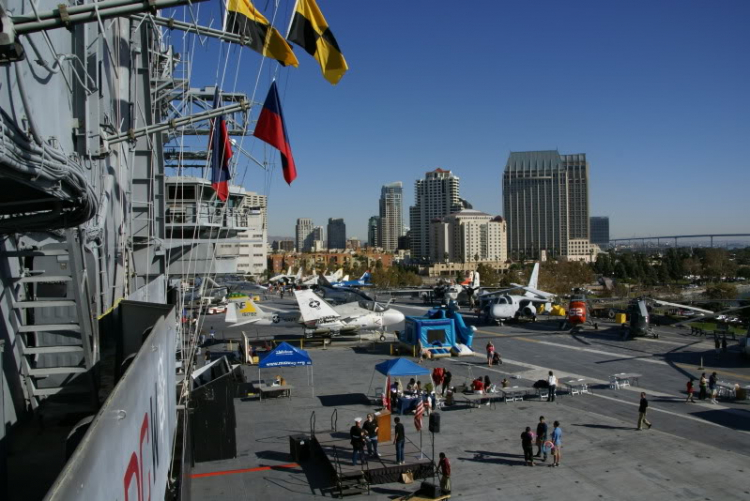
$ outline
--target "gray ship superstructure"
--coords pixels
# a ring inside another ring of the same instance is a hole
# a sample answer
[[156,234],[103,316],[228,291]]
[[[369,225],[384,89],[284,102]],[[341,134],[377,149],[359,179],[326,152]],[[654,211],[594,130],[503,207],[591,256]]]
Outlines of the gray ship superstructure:
[[[177,500],[185,487],[190,461],[188,406],[194,382],[190,375],[196,350],[197,324],[184,318],[185,280],[206,283],[218,273],[236,274],[239,244],[265,232],[265,208],[251,202],[244,188],[231,186],[228,203],[218,203],[208,180],[184,175],[167,179],[169,167],[185,168],[189,161],[207,164],[207,153],[183,147],[179,141],[186,133],[201,136],[205,145],[210,131],[209,118],[226,115],[230,134],[247,135],[250,105],[244,94],[222,93],[219,105],[213,101],[214,89],[191,89],[182,57],[171,47],[165,26],[218,37],[217,30],[159,17],[159,9],[186,5],[188,0],[104,1],[68,5],[50,1],[9,0],[2,8],[0,42],[0,129],[0,277],[3,286],[0,307],[0,499],[165,499],[165,492]],[[261,231],[253,233],[252,219],[262,214]],[[240,42],[237,36],[225,35],[224,40]]]

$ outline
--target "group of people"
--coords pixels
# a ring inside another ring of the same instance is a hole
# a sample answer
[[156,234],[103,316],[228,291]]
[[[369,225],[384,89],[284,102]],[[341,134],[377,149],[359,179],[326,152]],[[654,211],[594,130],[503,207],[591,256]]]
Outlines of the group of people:
[[[364,465],[364,449],[367,448],[369,457],[380,457],[378,450],[378,435],[379,427],[374,414],[367,414],[367,419],[363,425],[361,417],[355,418],[355,423],[350,430],[350,442],[353,449],[352,464],[357,466],[357,458]],[[396,418],[397,425],[396,430],[398,436],[398,429],[399,419]],[[403,435],[403,425],[401,425],[402,433]],[[403,444],[401,450],[403,456]],[[397,457],[398,455],[398,445],[397,447]]]
[[[524,454],[525,464],[528,466],[535,466],[534,458],[538,458],[542,456],[541,461],[546,462],[549,453],[551,453],[553,461],[550,467],[555,467],[560,466],[562,442],[562,431],[559,421],[554,421],[552,433],[550,435],[548,427],[544,416],[540,416],[536,429],[536,434],[532,431],[531,427],[526,427],[524,432],[521,435],[522,447]],[[535,442],[538,448],[536,454],[534,454],[533,447]]]
[[[717,395],[718,397],[718,389],[717,385],[718,381],[718,375],[714,371],[707,380],[705,371],[700,377],[699,382],[699,400],[705,400],[709,395],[711,403],[718,404]],[[693,397],[694,389],[694,378],[690,378],[687,383],[687,397],[685,402],[695,402]]]
[[[364,452],[365,446],[369,457],[380,457],[378,450],[378,437],[379,427],[373,414],[367,414],[367,420],[363,423],[360,417],[355,418],[354,423],[350,430],[350,439],[353,450],[352,459],[352,465],[357,465],[358,458],[362,465],[365,459]],[[405,428],[398,416],[394,418],[395,426],[393,443],[396,447],[396,464],[401,465],[405,464],[404,452],[406,439],[405,434]],[[439,453],[440,459],[437,466],[437,470],[440,475],[440,483],[442,491],[447,494],[451,491],[450,477],[451,473],[451,465],[444,452]]]

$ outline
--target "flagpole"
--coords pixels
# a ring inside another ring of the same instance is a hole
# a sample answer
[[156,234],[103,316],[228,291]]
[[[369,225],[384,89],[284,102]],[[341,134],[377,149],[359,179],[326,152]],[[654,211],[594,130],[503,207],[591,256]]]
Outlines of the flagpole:
[[422,438],[423,432],[422,434],[422,430],[420,427],[420,454],[419,458],[420,460],[424,459],[424,456],[422,448],[422,442],[423,442]]
[[292,14],[290,19],[288,28],[284,39],[288,39],[291,29],[299,0],[295,0],[294,6],[292,10]]

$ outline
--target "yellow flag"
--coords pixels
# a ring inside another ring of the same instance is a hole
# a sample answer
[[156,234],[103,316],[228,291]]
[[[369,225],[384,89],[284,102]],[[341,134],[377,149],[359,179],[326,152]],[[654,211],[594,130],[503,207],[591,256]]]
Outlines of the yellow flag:
[[319,62],[324,76],[331,84],[335,85],[349,68],[337,42],[319,8],[314,0],[298,0],[288,40],[302,47]]
[[277,60],[284,65],[298,66],[298,61],[290,46],[282,36],[254,6],[249,0],[228,0],[226,6],[226,17],[224,31],[238,35],[246,39],[246,45],[264,56]]

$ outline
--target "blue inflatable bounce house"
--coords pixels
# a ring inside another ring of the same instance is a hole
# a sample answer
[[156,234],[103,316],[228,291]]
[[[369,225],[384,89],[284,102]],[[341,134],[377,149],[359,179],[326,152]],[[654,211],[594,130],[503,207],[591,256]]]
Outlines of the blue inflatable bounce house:
[[442,307],[428,311],[426,316],[420,317],[406,316],[405,321],[405,327],[399,336],[400,345],[416,354],[428,352],[431,358],[447,357],[453,355],[459,356],[474,354],[471,348],[475,328],[466,325],[462,317],[455,309]]

